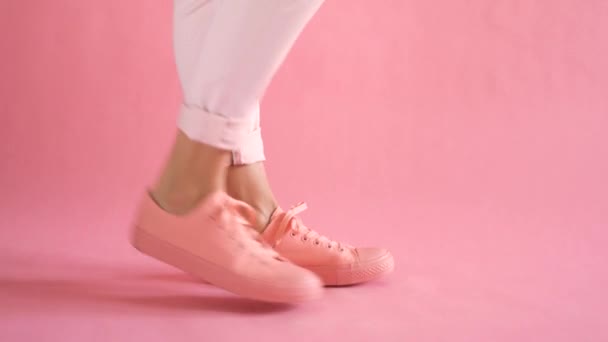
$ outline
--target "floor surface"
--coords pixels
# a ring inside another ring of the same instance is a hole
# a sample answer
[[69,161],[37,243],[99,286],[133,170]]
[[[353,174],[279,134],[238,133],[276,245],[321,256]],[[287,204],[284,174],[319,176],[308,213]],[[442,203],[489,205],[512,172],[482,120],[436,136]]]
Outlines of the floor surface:
[[[605,265],[607,253],[600,225],[577,231],[577,221],[553,220],[549,217],[514,217],[478,207],[420,206],[403,211],[388,209],[369,217],[363,216],[352,222],[321,211],[308,214],[312,221],[337,225],[341,222],[352,228],[351,241],[376,241],[391,248],[397,259],[396,273],[386,279],[360,286],[327,289],[323,300],[295,307],[266,304],[243,299],[202,283],[138,253],[127,244],[128,209],[104,210],[97,222],[90,220],[91,210],[76,206],[56,211],[40,210],[35,218],[15,211],[3,216],[8,224],[21,229],[2,229],[0,239],[0,323],[0,341],[236,341],[254,338],[261,341],[331,341],[604,341],[608,340],[608,329],[605,325],[607,279]],[[373,232],[363,226],[384,215],[386,229],[379,227]],[[398,239],[389,238],[396,229],[402,229]],[[338,235],[344,236],[346,229],[334,229]]]

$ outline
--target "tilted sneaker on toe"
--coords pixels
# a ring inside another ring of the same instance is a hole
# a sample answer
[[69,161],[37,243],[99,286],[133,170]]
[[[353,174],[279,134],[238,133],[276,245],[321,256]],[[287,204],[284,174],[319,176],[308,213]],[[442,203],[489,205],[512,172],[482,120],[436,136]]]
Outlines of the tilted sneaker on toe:
[[249,226],[250,219],[254,217],[253,210],[246,204],[236,200],[221,192],[217,192],[205,198],[196,209],[186,215],[180,216],[173,215],[160,208],[150,195],[146,195],[140,206],[132,237],[132,243],[141,252],[178,268],[210,283],[239,295],[253,299],[274,302],[299,302],[318,298],[323,294],[322,282],[314,273],[293,264],[283,258],[263,241],[255,230]]
[[331,286],[350,285],[369,281],[391,272],[394,268],[394,258],[387,250],[378,248],[357,248],[334,241],[305,226],[297,215],[306,209],[306,204],[302,203],[287,211],[278,208],[271,217],[269,225],[262,234],[263,238],[281,255],[297,265],[308,269],[319,275],[326,285]]

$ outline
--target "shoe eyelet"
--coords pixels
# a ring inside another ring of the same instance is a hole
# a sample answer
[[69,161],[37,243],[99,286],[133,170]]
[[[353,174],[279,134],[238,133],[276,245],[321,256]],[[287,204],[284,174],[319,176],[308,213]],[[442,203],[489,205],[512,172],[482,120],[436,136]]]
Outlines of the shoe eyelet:
[[291,232],[290,235],[292,237],[294,237],[298,235],[294,232]]
[[346,249],[342,248],[341,247],[340,252],[344,252],[345,250]]
[[328,250],[329,249],[332,249],[332,246],[331,245],[327,245]]
[[315,241],[314,244],[318,246],[319,244],[320,246],[320,242],[319,241]]
[[308,238],[309,237],[303,236],[301,240],[306,242],[308,239]]

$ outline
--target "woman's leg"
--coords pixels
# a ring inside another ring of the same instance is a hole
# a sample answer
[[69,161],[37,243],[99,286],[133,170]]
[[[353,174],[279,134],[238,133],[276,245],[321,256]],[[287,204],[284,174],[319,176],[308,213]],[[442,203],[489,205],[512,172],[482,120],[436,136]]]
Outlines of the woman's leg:
[[156,199],[161,205],[175,212],[185,212],[207,194],[222,187],[227,166],[232,158],[239,158],[242,151],[253,150],[262,151],[258,120],[259,107],[258,103],[271,79],[305,25],[321,5],[322,0],[175,0],[175,43],[176,61],[184,95],[184,99],[178,123],[179,133],[169,160],[153,192]]
[[347,285],[372,280],[391,272],[394,266],[393,256],[387,250],[380,248],[359,248],[332,240],[306,227],[296,215],[306,206],[298,206],[287,211],[280,208],[270,186],[264,167],[264,155],[259,118],[258,97],[253,96],[254,92],[249,92],[252,96],[248,98],[248,105],[241,108],[241,113],[248,113],[254,119],[242,127],[248,132],[244,139],[248,142],[232,149],[232,164],[227,173],[227,190],[229,195],[252,206],[255,211],[255,227],[270,244],[282,255],[296,264],[307,267],[320,276],[326,285]]
[[[173,213],[180,214],[191,210],[198,201],[210,193],[224,189],[226,170],[226,166],[230,164],[230,152],[207,144],[192,140],[180,130],[178,130],[174,145],[164,168],[152,191],[155,200],[166,210]],[[174,0],[173,25],[174,48],[175,60],[183,89],[191,76],[204,45],[205,38],[209,29],[214,11],[212,0]]]
[[234,198],[247,203],[255,210],[256,218],[256,223],[255,227],[260,233],[264,230],[268,224],[271,216],[278,206],[278,203],[273,193],[267,177],[263,162],[255,162],[255,163],[244,165],[234,165],[229,168],[227,175],[227,188],[228,194]]
[[139,250],[218,286],[244,296],[268,301],[291,302],[318,298],[322,290],[322,284],[317,276],[278,257],[277,253],[260,242],[244,220],[253,221],[255,215],[251,207],[226,195],[224,191],[228,167],[241,151],[246,151],[256,134],[258,102],[270,80],[303,27],[319,6],[322,0],[175,0],[175,44],[176,60],[184,95],[178,126],[176,142],[163,171],[151,194],[143,197],[134,226],[133,243]]

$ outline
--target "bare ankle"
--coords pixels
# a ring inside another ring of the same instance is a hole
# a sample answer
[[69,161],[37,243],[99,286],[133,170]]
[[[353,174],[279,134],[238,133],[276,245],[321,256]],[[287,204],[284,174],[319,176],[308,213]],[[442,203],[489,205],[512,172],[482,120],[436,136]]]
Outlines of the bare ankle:
[[181,190],[173,189],[163,189],[158,187],[151,190],[150,195],[154,200],[163,210],[176,215],[181,215],[186,213],[193,209],[206,194],[200,192],[194,188]]
[[194,208],[207,195],[217,191],[223,191],[225,187],[227,169],[230,162],[230,152],[191,140],[181,132],[179,132],[171,154],[155,187],[151,190],[151,195],[164,210],[176,214],[182,214]]
[[234,198],[247,203],[254,208],[256,212],[257,222],[256,229],[261,232],[267,227],[271,216],[278,206],[278,204],[273,194],[262,162],[245,165],[233,166],[228,169],[227,184],[227,188],[228,194]]
[[279,206],[275,204],[265,206],[263,209],[259,208],[254,205],[251,206],[255,209],[256,215],[256,230],[260,232],[260,233],[264,231],[267,227],[270,222],[270,219],[272,215]]

